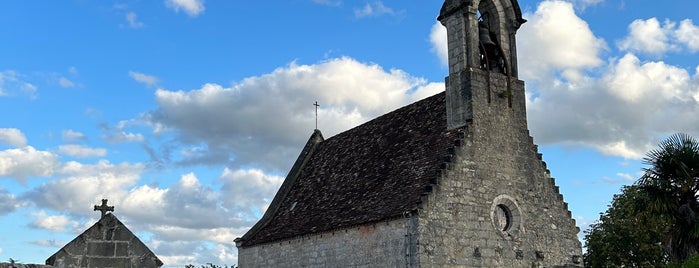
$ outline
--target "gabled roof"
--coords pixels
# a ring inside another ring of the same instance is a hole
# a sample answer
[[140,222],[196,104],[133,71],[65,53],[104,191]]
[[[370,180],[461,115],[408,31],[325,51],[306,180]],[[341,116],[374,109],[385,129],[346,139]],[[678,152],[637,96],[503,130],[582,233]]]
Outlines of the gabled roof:
[[324,140],[316,129],[264,216],[252,229],[236,242],[243,247],[280,240],[302,235],[320,232],[399,217],[405,213],[415,210],[421,201],[421,195],[430,190],[431,184],[439,176],[440,168],[445,162],[459,137],[459,130],[446,130],[445,93],[441,93],[389,113],[328,139]]
[[112,213],[106,213],[101,219],[46,260],[47,265],[62,267],[102,267],[108,264],[118,267],[159,267],[163,265],[162,261]]

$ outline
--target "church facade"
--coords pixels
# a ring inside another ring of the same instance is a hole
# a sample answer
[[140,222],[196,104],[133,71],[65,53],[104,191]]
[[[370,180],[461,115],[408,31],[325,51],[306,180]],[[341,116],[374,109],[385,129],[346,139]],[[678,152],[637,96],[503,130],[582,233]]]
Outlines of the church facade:
[[582,251],[575,222],[528,131],[526,116],[524,82],[517,79],[516,32],[524,21],[517,0],[446,0],[437,19],[447,28],[449,51],[449,74],[444,92],[406,106],[327,139],[317,129],[311,136],[262,219],[241,238],[236,239],[241,267],[582,267]]

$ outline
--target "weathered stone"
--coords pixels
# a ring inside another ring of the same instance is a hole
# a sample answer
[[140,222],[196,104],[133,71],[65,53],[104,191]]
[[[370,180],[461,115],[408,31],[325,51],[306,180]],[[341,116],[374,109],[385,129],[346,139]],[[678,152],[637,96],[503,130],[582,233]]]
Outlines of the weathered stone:
[[[580,264],[581,244],[577,237],[578,229],[527,128],[524,83],[518,79],[515,33],[524,20],[516,0],[450,0],[444,3],[439,19],[448,28],[449,72],[445,92],[404,107],[326,140],[316,131],[310,139],[263,218],[244,236],[237,240],[240,267],[573,267]],[[501,50],[503,68],[482,68],[484,54],[479,48],[478,13],[491,15],[489,28]]]
[[118,268],[153,268],[162,266],[162,262],[125,226],[112,213],[107,213],[95,224],[46,260],[46,264],[51,267],[64,268],[76,268],[80,267],[95,268],[111,267]]

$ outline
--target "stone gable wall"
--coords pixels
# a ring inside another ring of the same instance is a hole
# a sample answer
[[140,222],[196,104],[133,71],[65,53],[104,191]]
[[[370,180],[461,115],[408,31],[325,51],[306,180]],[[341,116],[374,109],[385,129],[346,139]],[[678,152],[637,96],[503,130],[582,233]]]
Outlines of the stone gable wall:
[[[554,181],[549,175],[527,130],[524,89],[523,83],[514,79],[510,82],[511,93],[505,92],[508,87],[506,75],[487,73],[479,69],[461,72],[457,78],[463,90],[472,90],[468,104],[473,112],[473,119],[465,128],[461,146],[455,148],[453,158],[443,169],[440,181],[433,186],[433,191],[425,200],[419,215],[419,259],[422,267],[549,267],[574,263],[580,261],[581,247],[577,234],[578,230]],[[498,205],[508,207],[513,225],[506,231],[502,231],[496,220]]]
[[[294,239],[242,248],[238,249],[240,268],[263,267],[406,267],[407,259],[406,235],[409,218],[393,220],[322,233],[309,235]],[[411,248],[414,253],[416,248]],[[411,262],[416,263],[416,258]]]
[[55,254],[49,258],[54,267],[62,268],[85,267],[104,267],[127,268],[154,268],[158,267],[162,264],[144,244],[129,230],[112,215],[109,214],[92,227],[69,243]]

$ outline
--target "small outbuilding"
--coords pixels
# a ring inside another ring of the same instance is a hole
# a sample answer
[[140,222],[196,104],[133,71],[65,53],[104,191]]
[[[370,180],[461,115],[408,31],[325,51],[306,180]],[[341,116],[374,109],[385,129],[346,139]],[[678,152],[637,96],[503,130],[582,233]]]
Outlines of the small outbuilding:
[[106,206],[107,200],[103,198],[101,206],[95,206],[95,210],[99,210],[103,213],[101,219],[46,260],[46,264],[55,267],[63,268],[84,267],[108,267],[131,268],[154,268],[163,266],[162,261],[132,232],[112,213],[107,213],[107,211],[113,211],[113,206]]

